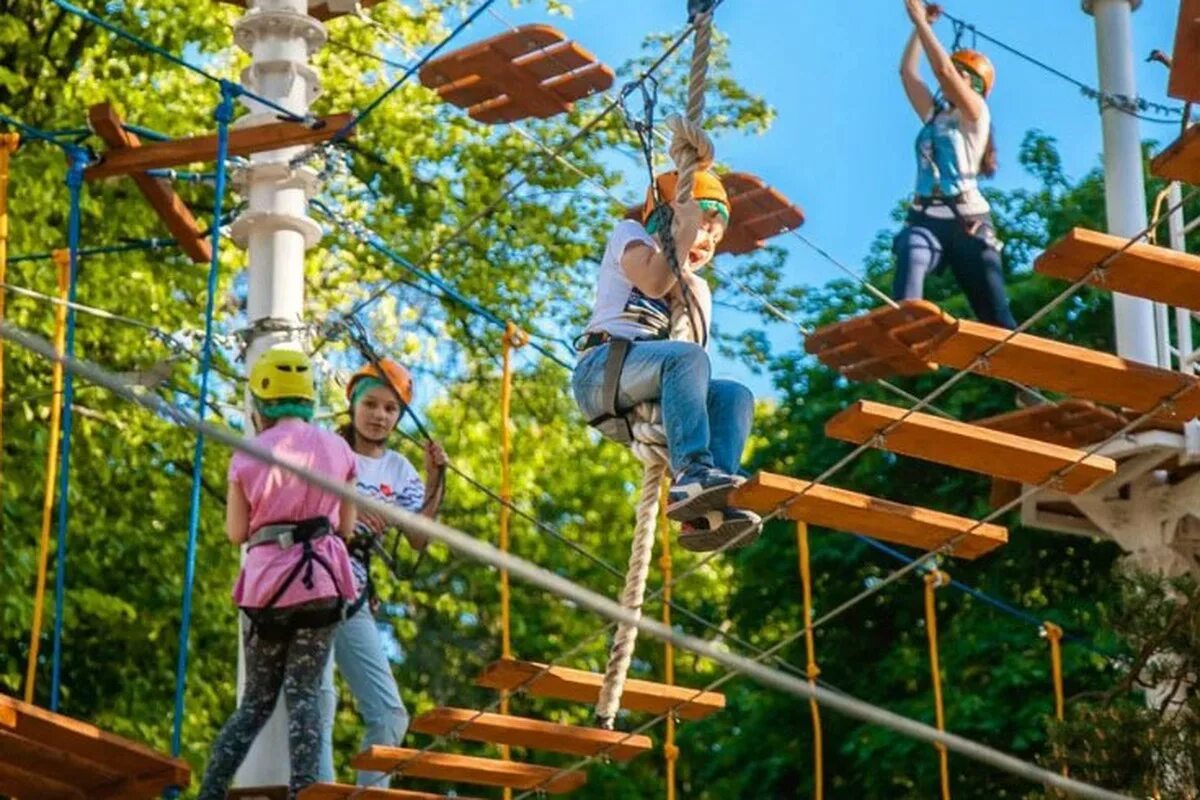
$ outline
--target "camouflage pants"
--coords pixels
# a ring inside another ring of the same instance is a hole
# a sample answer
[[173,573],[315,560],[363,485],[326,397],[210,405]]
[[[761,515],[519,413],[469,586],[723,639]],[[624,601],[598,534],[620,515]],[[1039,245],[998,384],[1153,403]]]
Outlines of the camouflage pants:
[[[240,705],[223,727],[214,744],[197,800],[223,800],[227,789],[257,735],[271,716],[282,687],[288,711],[289,754],[291,763],[290,796],[294,797],[299,790],[317,781],[321,724],[318,698],[322,674],[329,659],[337,626],[296,630],[289,638],[265,637],[257,632],[248,634],[245,641],[246,683]],[[260,612],[259,623],[286,625],[295,613],[329,605],[329,600]]]

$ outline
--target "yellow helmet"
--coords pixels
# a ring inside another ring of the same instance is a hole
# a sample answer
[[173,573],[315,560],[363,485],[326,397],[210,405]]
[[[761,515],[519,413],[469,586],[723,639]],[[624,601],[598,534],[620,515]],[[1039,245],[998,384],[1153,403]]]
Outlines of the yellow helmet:
[[293,399],[313,402],[315,394],[312,365],[308,356],[302,352],[286,349],[276,348],[267,351],[255,362],[251,370],[249,382],[251,394],[259,400],[270,401]]

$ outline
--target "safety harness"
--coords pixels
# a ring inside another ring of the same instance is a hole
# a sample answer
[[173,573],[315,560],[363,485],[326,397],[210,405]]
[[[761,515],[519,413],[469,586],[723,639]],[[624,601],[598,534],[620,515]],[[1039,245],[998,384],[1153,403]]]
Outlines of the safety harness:
[[[277,523],[258,528],[248,540],[248,550],[275,544],[283,551],[298,545],[303,548],[302,557],[263,607],[241,609],[251,621],[249,636],[260,636],[267,641],[283,641],[291,639],[298,630],[322,628],[339,623],[348,616],[335,573],[328,561],[314,550],[313,543],[320,538],[334,534],[333,526],[327,517],[315,517],[296,522]],[[339,590],[336,604],[327,608],[318,608],[296,611],[286,623],[277,622],[264,613],[273,608],[298,578],[308,590],[314,588],[313,571],[316,566],[323,568]]]

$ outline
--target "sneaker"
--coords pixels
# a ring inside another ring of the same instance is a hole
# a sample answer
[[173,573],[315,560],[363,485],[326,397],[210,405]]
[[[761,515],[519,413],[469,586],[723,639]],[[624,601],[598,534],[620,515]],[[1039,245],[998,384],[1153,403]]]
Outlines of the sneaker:
[[723,508],[727,505],[728,496],[733,490],[745,482],[744,478],[726,473],[714,468],[701,468],[690,471],[686,471],[677,478],[670,488],[668,498],[667,517],[676,521],[687,521],[695,519],[711,511]]
[[698,552],[710,552],[728,545],[727,549],[735,549],[747,546],[756,540],[761,533],[762,523],[761,517],[753,512],[741,509],[726,508],[709,512],[703,516],[684,523],[682,530],[678,538],[680,545],[689,551]]

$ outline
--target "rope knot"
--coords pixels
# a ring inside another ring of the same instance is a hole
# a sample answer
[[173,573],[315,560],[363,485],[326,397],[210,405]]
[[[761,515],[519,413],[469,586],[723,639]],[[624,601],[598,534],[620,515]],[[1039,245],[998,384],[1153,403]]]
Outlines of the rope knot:
[[669,762],[673,762],[678,760],[680,755],[680,751],[678,747],[674,745],[669,744],[664,746],[663,749],[665,759]]

